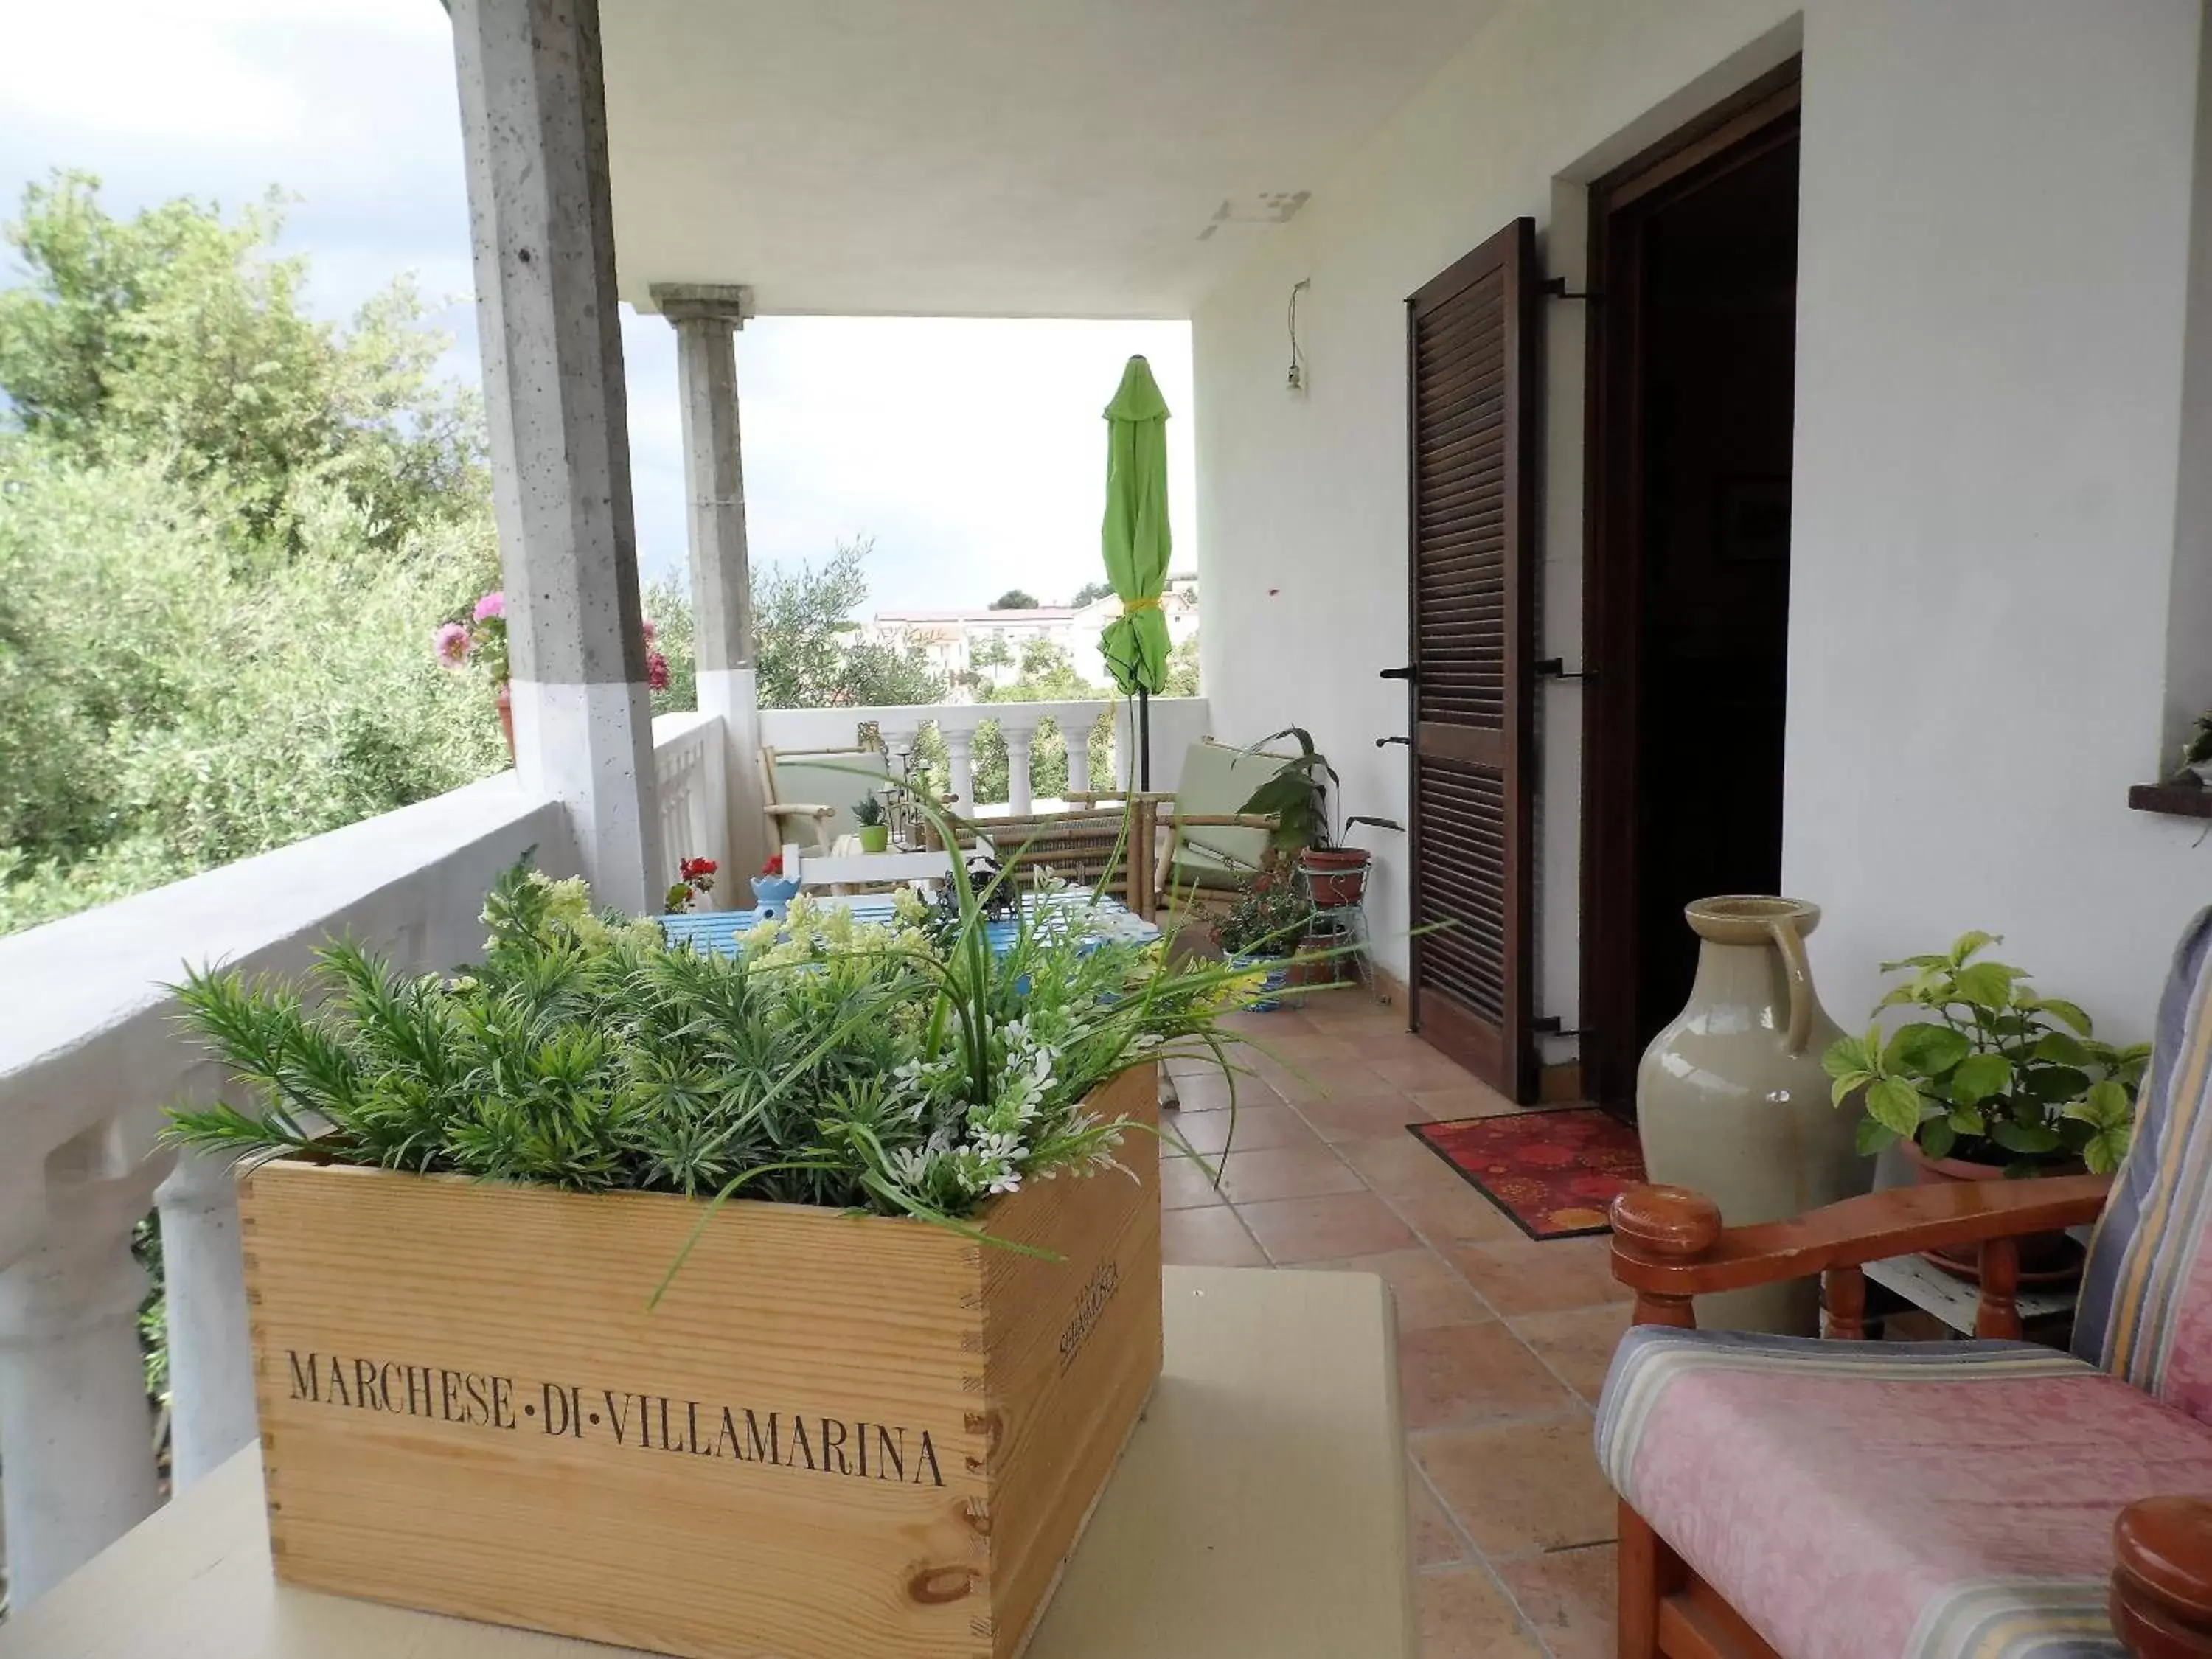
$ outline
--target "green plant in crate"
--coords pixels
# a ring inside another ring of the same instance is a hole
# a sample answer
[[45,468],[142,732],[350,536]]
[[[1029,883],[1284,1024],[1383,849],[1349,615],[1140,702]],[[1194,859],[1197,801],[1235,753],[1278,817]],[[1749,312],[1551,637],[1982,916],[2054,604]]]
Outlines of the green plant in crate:
[[2008,1175],[2021,1176],[2079,1163],[2100,1174],[2116,1169],[2130,1145],[2135,1094],[2150,1056],[2148,1044],[2117,1047],[2095,1039],[2090,1017],[2075,1003],[2035,993],[2024,969],[1981,957],[1999,938],[1976,930],[1962,935],[1948,951],[1882,963],[1882,972],[1905,975],[1879,1000],[1875,1013],[1899,1006],[1925,1014],[1886,1034],[1878,1022],[1863,1036],[1840,1038],[1823,1055],[1838,1107],[1857,1097],[1866,1114],[1857,1130],[1860,1151],[1869,1153],[1908,1139],[1927,1157],[2002,1165]]
[[1288,957],[1297,951],[1313,914],[1313,907],[1281,865],[1273,865],[1246,886],[1212,928],[1216,943],[1231,957]]
[[192,972],[177,990],[185,1018],[252,1096],[252,1106],[185,1104],[171,1110],[171,1142],[257,1158],[279,1156],[599,1190],[643,1188],[721,1200],[738,1195],[916,1217],[981,1238],[983,1206],[1029,1180],[1109,1170],[1131,1121],[1100,1120],[1086,1104],[1097,1088],[1131,1067],[1176,1055],[1208,1056],[1229,1073],[1238,1036],[1217,1024],[1246,990],[1249,975],[1218,963],[1168,962],[1161,945],[1018,920],[1012,940],[994,951],[984,927],[985,900],[955,865],[957,925],[933,930],[924,901],[905,895],[892,923],[859,922],[848,910],[794,901],[786,918],[754,926],[725,957],[671,944],[659,924],[595,913],[580,880],[555,881],[518,865],[487,896],[484,961],[453,976],[399,975],[351,942],[327,944],[304,983],[245,978],[234,970]]

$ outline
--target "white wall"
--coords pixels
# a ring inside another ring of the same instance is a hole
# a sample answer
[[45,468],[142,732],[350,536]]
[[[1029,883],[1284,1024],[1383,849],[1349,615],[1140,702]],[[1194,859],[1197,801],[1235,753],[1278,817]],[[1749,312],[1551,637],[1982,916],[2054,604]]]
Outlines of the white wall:
[[[1580,279],[1582,183],[1803,45],[1805,81],[1799,383],[1785,886],[1828,908],[1814,951],[1826,1002],[1849,1024],[1870,1004],[1877,962],[1981,925],[2007,935],[2007,953],[2130,1035],[2145,1030],[2172,939],[2212,890],[2212,848],[2193,851],[2197,826],[2129,812],[2125,790],[2159,769],[2174,556],[2200,0],[1814,0],[1802,10],[1760,0],[1515,0],[1194,319],[1206,689],[1219,736],[1236,742],[1298,718],[1344,772],[1349,810],[1406,815],[1405,751],[1371,744],[1405,727],[1402,691],[1374,673],[1406,658],[1403,296],[1516,215],[1538,218],[1549,270]],[[1548,335],[1543,652],[1580,663],[1580,315],[1559,304]],[[1541,744],[1539,1012],[1576,1018],[1579,693],[1553,688]],[[1372,900],[1381,954],[1404,967],[1404,852],[1389,846]],[[1298,278],[1310,392],[1285,392],[1284,298]],[[2207,471],[2201,416],[2190,439],[2196,471]],[[2200,322],[2191,349],[2212,354],[2212,326]]]
[[[1794,51],[1793,8],[1779,0],[1673,0],[1662,6],[1607,0],[1519,0],[1492,21],[1232,282],[1213,294],[1194,318],[1204,681],[1220,738],[1240,744],[1293,721],[1307,726],[1343,775],[1346,811],[1407,819],[1407,750],[1374,748],[1375,738],[1407,732],[1404,687],[1375,675],[1407,659],[1404,298],[1514,216],[1536,216],[1545,240],[1559,179],[1592,179]],[[1536,1010],[1574,1024],[1579,977],[1576,923],[1579,692],[1555,688],[1541,746],[1543,863]],[[1550,544],[1541,652],[1579,663],[1580,470],[1567,446],[1554,443],[1545,507]],[[1377,954],[1397,973],[1407,966],[1404,839],[1367,830],[1379,860],[1368,901]],[[1291,284],[1304,276],[1298,312],[1309,392],[1287,393],[1285,307]],[[1553,341],[1572,346],[1581,329],[1580,306],[1559,301]],[[1552,267],[1579,278],[1580,234]],[[1553,410],[1553,429],[1577,435],[1579,410]]]
[[1836,0],[1814,8],[1806,26],[1799,380],[1784,882],[1831,908],[1815,951],[1826,1003],[1848,1022],[1870,1004],[1876,963],[1980,926],[2006,935],[2005,954],[2128,1036],[2145,1034],[2172,945],[2190,913],[2212,897],[2212,848],[2193,848],[2203,826],[2128,811],[2126,790],[2159,770],[2167,610],[2174,542],[2200,0]]

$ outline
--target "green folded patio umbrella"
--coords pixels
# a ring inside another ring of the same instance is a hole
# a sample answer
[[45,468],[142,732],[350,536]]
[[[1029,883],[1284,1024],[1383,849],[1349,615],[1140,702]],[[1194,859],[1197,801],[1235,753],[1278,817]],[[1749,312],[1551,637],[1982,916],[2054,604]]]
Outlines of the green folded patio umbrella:
[[1160,605],[1171,549],[1167,503],[1166,422],[1170,413],[1145,357],[1131,356],[1116,392],[1103,413],[1109,428],[1106,498],[1101,542],[1107,575],[1122,605],[1121,614],[1108,624],[1102,635],[1101,650],[1117,688],[1138,701],[1138,788],[1150,789],[1149,696],[1164,688],[1170,648],[1169,629]]

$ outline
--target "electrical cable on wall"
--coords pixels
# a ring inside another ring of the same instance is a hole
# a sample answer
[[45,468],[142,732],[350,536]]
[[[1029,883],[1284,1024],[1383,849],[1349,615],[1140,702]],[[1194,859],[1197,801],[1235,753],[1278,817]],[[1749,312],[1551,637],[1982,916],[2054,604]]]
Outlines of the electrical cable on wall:
[[1297,335],[1297,307],[1299,293],[1310,286],[1310,278],[1297,281],[1291,289],[1287,307],[1287,328],[1289,339],[1290,363],[1286,378],[1286,388],[1292,392],[1302,392],[1306,389],[1305,362]]

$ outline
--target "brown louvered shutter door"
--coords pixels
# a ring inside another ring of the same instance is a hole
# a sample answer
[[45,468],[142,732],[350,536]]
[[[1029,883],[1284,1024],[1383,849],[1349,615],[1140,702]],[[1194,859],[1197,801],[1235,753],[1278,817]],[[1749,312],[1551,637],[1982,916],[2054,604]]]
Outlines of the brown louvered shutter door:
[[1517,1102],[1534,1098],[1536,1066],[1530,1033],[1532,745],[1530,700],[1534,587],[1537,286],[1533,219],[1517,220],[1419,290],[1408,301],[1413,920],[1412,975],[1413,1026],[1433,1044]]

